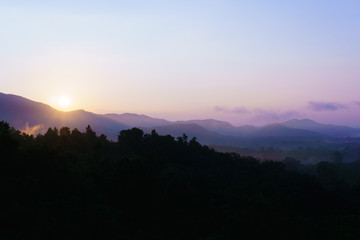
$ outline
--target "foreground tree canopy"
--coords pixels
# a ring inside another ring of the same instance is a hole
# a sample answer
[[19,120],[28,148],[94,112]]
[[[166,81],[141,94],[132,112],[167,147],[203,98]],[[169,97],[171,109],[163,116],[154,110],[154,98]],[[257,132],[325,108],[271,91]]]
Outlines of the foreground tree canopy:
[[333,163],[323,162],[313,166],[300,165],[295,159],[286,159],[283,163],[271,161],[260,162],[253,158],[227,153],[220,153],[198,143],[195,138],[190,140],[185,135],[176,139],[170,135],[160,136],[153,130],[150,135],[137,128],[121,131],[116,142],[110,141],[103,135],[97,136],[89,125],[85,132],[65,127],[59,129],[51,128],[44,134],[36,137],[24,134],[12,128],[5,122],[0,122],[0,188],[1,194],[0,229],[0,239],[173,239],[239,239],[248,236],[255,238],[263,236],[273,236],[279,239],[360,239],[360,233],[360,163]]

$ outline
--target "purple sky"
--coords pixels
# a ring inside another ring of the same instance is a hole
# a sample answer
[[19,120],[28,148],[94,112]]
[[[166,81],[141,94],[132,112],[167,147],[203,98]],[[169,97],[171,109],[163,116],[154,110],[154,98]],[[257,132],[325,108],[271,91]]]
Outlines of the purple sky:
[[[186,1],[77,1],[15,1],[0,2],[0,74],[1,92],[17,94],[38,101],[45,102],[61,110],[84,109],[99,113],[113,112],[117,113],[130,112],[176,120],[213,118],[228,121],[236,125],[249,124],[258,125],[283,121],[293,118],[310,118],[320,122],[360,126],[360,30],[360,3],[356,1],[267,1],[263,0],[247,1],[214,0]],[[60,106],[58,99],[66,95],[72,102],[68,106]]]

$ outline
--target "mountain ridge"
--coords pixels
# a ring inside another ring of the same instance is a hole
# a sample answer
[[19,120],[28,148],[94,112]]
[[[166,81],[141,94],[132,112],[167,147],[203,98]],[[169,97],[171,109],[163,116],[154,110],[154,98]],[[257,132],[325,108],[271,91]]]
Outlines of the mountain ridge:
[[154,118],[143,114],[127,113],[118,114],[114,113],[110,113],[108,114],[104,114],[102,115],[110,119],[123,123],[132,127],[150,127],[169,124],[173,122],[171,122],[167,120],[159,118]]
[[282,123],[285,126],[293,128],[307,130],[319,133],[327,136],[336,137],[344,137],[353,136],[355,137],[360,136],[360,129],[354,128],[347,126],[340,125],[324,124],[319,123],[314,121],[310,119],[292,119]]
[[[165,134],[182,135],[181,129],[190,136],[201,135],[202,142],[209,142],[205,137],[216,139],[217,144],[221,138],[225,142],[235,141],[234,139],[258,137],[317,137],[321,136],[340,137],[351,137],[360,135],[360,129],[342,126],[318,123],[309,119],[294,119],[281,123],[268,124],[268,125],[257,127],[251,125],[235,126],[227,122],[214,119],[201,119],[177,121],[172,122],[165,119],[151,117],[143,114],[127,113],[118,114],[114,113],[108,114],[97,114],[80,109],[67,112],[59,111],[44,103],[33,101],[17,95],[0,93],[0,120],[5,120],[18,129],[23,129],[27,126],[43,125],[43,130],[47,127],[58,127],[65,126],[82,129],[89,125],[97,132],[106,134],[110,138],[115,139],[120,130],[128,129],[132,127],[137,127],[147,131],[150,129],[156,129]],[[224,140],[227,136],[230,140]]]

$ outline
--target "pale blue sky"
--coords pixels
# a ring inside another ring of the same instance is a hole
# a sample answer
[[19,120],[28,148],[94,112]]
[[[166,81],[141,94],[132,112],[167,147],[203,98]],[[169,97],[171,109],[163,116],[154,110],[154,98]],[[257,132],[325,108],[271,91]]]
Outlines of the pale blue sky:
[[[69,109],[81,108],[100,113],[111,112],[133,112],[171,119],[212,118],[227,120],[237,125],[246,123],[259,124],[285,120],[295,117],[308,117],[323,122],[359,125],[360,121],[359,91],[360,87],[360,1],[354,1],[140,1],[0,1],[0,74],[1,92],[17,94],[58,107],[56,99],[64,94],[71,98],[72,104]],[[334,108],[320,108],[327,104],[335,106]]]

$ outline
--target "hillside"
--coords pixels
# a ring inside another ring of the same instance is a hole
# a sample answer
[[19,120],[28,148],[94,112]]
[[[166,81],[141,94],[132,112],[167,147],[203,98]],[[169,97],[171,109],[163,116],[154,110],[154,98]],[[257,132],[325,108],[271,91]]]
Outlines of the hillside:
[[[195,139],[175,138],[169,135],[163,137],[153,130],[150,135],[137,128],[121,131],[116,142],[109,141],[102,136],[96,136],[89,127],[84,133],[70,128],[52,129],[35,137],[21,134],[4,122],[0,122],[0,185],[2,210],[0,216],[0,239],[136,239],[143,240],[176,239],[213,239],[232,240],[251,235],[255,239],[281,235],[285,239],[336,239],[357,239],[360,235],[357,224],[360,220],[359,198],[360,163],[322,162],[315,165],[301,165],[297,159],[285,159],[283,163],[271,161],[260,162],[250,157],[242,157],[237,154],[220,153],[198,143]],[[193,125],[199,131],[206,132]]]
[[77,128],[81,130],[85,129],[87,125],[91,125],[95,131],[104,133],[109,137],[115,139],[119,130],[128,129],[129,126],[96,114],[82,110],[66,112],[59,111],[45,104],[37,102],[15,95],[0,93],[0,119],[8,122],[13,126],[19,129],[27,131],[34,134],[43,133],[50,127],[57,127],[68,126],[72,128]]

